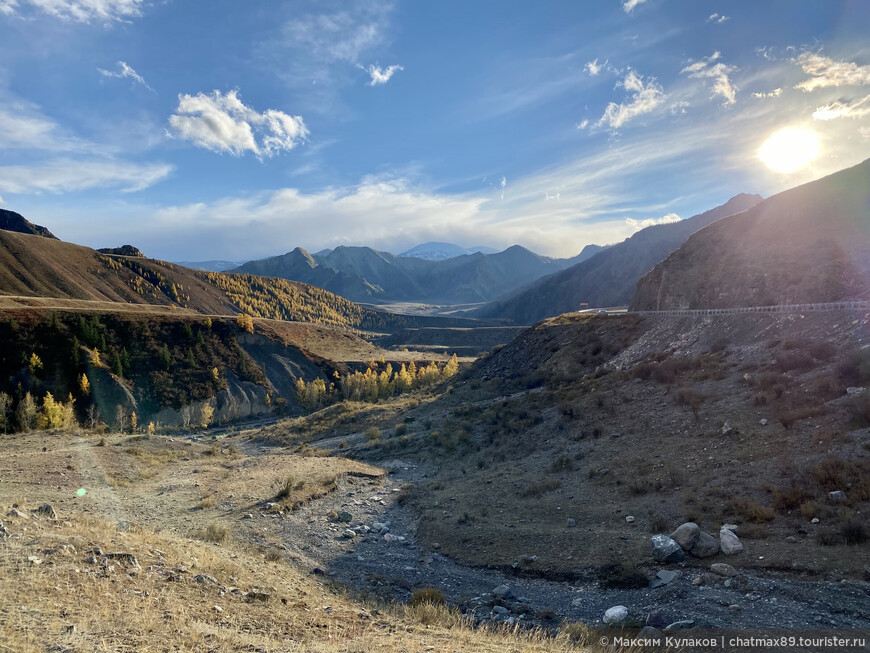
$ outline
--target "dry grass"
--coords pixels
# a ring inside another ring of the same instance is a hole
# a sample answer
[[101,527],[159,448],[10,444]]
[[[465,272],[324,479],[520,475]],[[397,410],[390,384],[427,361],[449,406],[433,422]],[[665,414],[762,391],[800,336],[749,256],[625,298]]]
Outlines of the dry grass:
[[[234,652],[241,650],[326,652],[380,650],[390,653],[406,650],[522,651],[528,653],[569,650],[571,644],[536,631],[520,632],[504,628],[474,630],[456,610],[428,603],[412,607],[403,605],[378,613],[338,595],[292,566],[262,566],[262,559],[240,544],[217,547],[176,536],[148,531],[124,532],[107,522],[77,515],[55,525],[45,521],[28,523],[28,538],[8,540],[0,554],[0,649],[26,653],[48,650],[125,650]],[[93,547],[134,554],[140,565],[130,566],[115,560],[93,564],[86,561]],[[218,584],[194,580],[199,573],[214,577]],[[42,563],[34,565],[27,556],[36,556]]]

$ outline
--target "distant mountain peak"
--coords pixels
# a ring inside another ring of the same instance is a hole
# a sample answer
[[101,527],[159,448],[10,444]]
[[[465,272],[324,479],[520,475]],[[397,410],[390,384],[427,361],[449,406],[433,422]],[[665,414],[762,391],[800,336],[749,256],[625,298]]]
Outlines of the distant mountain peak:
[[47,228],[31,223],[20,214],[10,210],[0,209],[0,229],[14,232],[41,236],[57,240],[57,239]]
[[443,260],[471,254],[473,252],[454,244],[450,243],[434,241],[420,244],[398,255],[402,257],[420,258],[426,260]]

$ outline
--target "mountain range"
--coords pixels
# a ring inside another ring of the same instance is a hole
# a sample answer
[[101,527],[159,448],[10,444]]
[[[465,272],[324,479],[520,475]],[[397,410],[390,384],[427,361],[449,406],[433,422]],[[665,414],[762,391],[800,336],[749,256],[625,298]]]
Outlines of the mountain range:
[[353,301],[376,303],[394,301],[406,301],[441,304],[475,303],[491,300],[542,277],[586,259],[602,250],[602,246],[592,245],[585,247],[579,255],[570,259],[555,259],[538,255],[517,244],[501,252],[493,254],[472,253],[441,260],[430,260],[408,256],[400,256],[366,247],[338,247],[325,253],[311,254],[300,247],[284,255],[249,262],[230,271],[292,280],[315,285]]
[[419,258],[427,260],[444,260],[459,256],[470,255],[475,253],[490,254],[499,253],[496,249],[483,246],[477,246],[467,249],[451,243],[439,242],[427,242],[416,246],[399,254],[398,256]]
[[500,320],[515,324],[531,324],[545,318],[577,310],[585,303],[592,307],[627,305],[635,293],[639,278],[681,245],[697,230],[725,217],[746,210],[764,199],[760,195],[739,194],[720,206],[700,214],[678,222],[647,227],[629,238],[563,270],[538,280],[512,295],[487,304],[469,313],[470,316]]
[[718,308],[800,303],[813,303],[870,298],[870,163],[869,159],[861,164],[775,195],[745,211],[714,223],[698,231],[641,279],[630,307],[634,310],[653,310],[683,308]]

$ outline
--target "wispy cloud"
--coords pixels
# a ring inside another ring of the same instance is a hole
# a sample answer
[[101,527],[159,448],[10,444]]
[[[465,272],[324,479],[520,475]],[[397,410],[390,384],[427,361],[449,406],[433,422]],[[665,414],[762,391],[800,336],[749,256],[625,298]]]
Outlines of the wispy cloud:
[[717,13],[712,13],[708,18],[706,22],[710,22],[714,23],[721,24],[725,22],[731,18],[729,16],[721,15]]
[[752,97],[761,99],[764,98],[771,98],[780,96],[782,93],[782,88],[776,88],[771,91],[767,92],[753,92]]
[[114,161],[56,159],[40,165],[16,165],[0,166],[0,191],[18,194],[40,192],[58,193],[99,188],[117,188],[124,192],[130,192],[142,190],[167,177],[173,171],[173,166],[166,164],[149,164],[143,165]]
[[681,221],[681,217],[675,213],[670,213],[658,218],[650,218],[638,220],[631,218],[626,218],[625,221],[627,225],[636,231],[652,226],[673,223]]
[[402,65],[391,65],[385,68],[382,68],[375,65],[369,65],[368,67],[358,66],[370,74],[371,79],[368,85],[373,86],[386,84],[396,72],[405,70]]
[[592,61],[585,63],[584,70],[591,76],[598,76],[606,62],[603,64],[599,63],[599,61],[597,58]]
[[109,23],[113,22],[124,21],[141,16],[145,0],[0,0],[0,13],[11,15],[18,14],[27,9],[39,11],[63,20],[86,23],[97,22]]
[[597,124],[601,126],[608,126],[613,129],[618,129],[634,118],[638,116],[652,112],[664,102],[665,95],[661,86],[657,84],[655,78],[649,78],[645,83],[643,77],[630,69],[622,81],[617,83],[617,87],[623,87],[630,95],[630,100],[620,104],[610,101],[602,117]]
[[147,83],[141,75],[140,75],[124,61],[117,61],[117,71],[111,71],[100,68],[97,69],[103,77],[123,79],[128,78],[150,90],[153,90]]
[[816,120],[826,121],[844,117],[859,118],[870,114],[870,94],[863,98],[855,100],[839,100],[818,108],[813,112],[812,117]]
[[716,63],[721,57],[721,53],[717,51],[708,58],[692,63],[681,70],[681,74],[688,74],[690,78],[706,79],[713,79],[712,89],[714,94],[724,98],[723,105],[733,105],[736,101],[736,93],[737,89],[730,80],[729,75],[737,70],[737,66],[729,66],[721,62]]
[[168,118],[173,134],[191,142],[200,147],[221,153],[226,152],[237,156],[250,152],[260,157],[270,157],[282,151],[291,150],[307,137],[308,131],[302,118],[271,109],[260,113],[242,103],[236,90],[223,94],[215,89],[210,95],[200,93],[195,96],[180,94],[176,113]]
[[647,0],[625,0],[622,4],[623,10],[627,13],[631,13],[638,5],[643,4]]
[[818,88],[852,85],[860,86],[870,84],[870,65],[861,66],[853,62],[836,61],[817,53],[805,52],[793,60],[811,77],[794,87],[809,93]]

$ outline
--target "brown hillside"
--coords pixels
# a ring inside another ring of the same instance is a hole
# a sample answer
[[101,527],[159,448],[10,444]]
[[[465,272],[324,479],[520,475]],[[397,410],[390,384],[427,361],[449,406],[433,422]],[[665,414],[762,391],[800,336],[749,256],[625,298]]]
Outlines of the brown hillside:
[[696,233],[681,247],[641,279],[631,306],[633,310],[655,310],[681,308],[710,308],[824,302],[870,297],[870,164],[869,160],[856,166],[776,195],[746,211],[712,224]]

